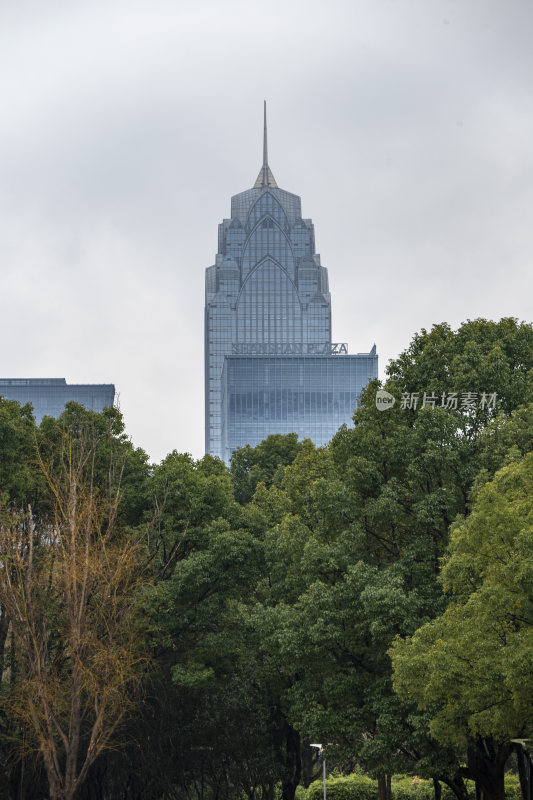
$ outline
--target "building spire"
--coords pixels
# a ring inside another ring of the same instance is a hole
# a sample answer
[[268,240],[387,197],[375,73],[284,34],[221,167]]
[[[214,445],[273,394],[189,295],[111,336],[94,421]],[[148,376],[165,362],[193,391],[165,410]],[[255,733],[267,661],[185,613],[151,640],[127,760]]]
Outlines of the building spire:
[[253,188],[260,188],[268,186],[273,187],[277,187],[277,184],[271,171],[268,164],[267,130],[266,99],[264,102],[264,127],[263,150],[263,164]]
[[264,100],[264,129],[263,152],[263,168],[268,167],[268,158],[267,137],[267,127],[266,104],[266,100]]

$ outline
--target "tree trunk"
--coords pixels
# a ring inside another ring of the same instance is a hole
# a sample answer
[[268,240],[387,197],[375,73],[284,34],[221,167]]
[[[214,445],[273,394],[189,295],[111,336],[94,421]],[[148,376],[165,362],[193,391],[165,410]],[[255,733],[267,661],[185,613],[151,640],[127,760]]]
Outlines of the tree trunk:
[[440,783],[438,779],[434,778],[433,780],[434,792],[434,796],[435,800],[441,800],[442,791]]
[[520,744],[516,744],[515,748],[516,752],[522,800],[532,800],[533,793],[532,790],[532,766],[531,757],[528,751],[523,748]]
[[300,782],[301,774],[301,762],[300,739],[299,733],[291,726],[283,715],[281,715],[282,733],[282,738],[284,746],[284,773],[282,783],[282,800],[294,800],[296,789]]
[[468,792],[462,776],[458,775],[454,775],[452,779],[445,777],[440,777],[438,780],[446,785],[453,793],[458,800],[469,800]]
[[0,606],[0,683],[2,680],[5,666],[4,661],[5,645],[9,628],[9,618],[3,607]]
[[378,800],[391,800],[391,775],[382,775],[378,777]]
[[304,738],[303,742],[301,759],[302,763],[302,780],[303,786],[307,789],[312,781],[313,777],[314,755],[316,755],[310,745],[310,741],[308,738]]
[[470,745],[467,752],[467,761],[469,774],[476,782],[476,797],[480,800],[505,800],[504,777],[505,766],[511,749],[510,743],[500,744],[491,739],[478,739],[475,744]]

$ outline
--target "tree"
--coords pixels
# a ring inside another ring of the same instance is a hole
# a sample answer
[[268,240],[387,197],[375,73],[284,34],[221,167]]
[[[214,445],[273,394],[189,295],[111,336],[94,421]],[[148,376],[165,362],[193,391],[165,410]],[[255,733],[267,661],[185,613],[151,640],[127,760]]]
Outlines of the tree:
[[155,523],[145,543],[152,584],[143,597],[140,614],[151,656],[151,668],[144,681],[145,701],[129,724],[132,740],[123,758],[110,753],[94,768],[95,781],[107,769],[107,786],[118,793],[122,781],[131,796],[148,797],[175,796],[232,798],[243,793],[251,798],[271,797],[280,772],[275,740],[275,724],[269,694],[265,691],[249,611],[264,576],[261,514],[256,509],[236,503],[232,485],[224,463],[209,456],[195,462],[190,456],[172,452],[153,471],[148,492],[155,514]]
[[[429,332],[424,329],[414,336],[408,348],[387,366],[387,374],[406,392],[419,392],[421,401],[423,392],[434,392],[439,399],[443,392],[468,392],[477,393],[479,400],[483,392],[497,394],[497,406],[508,415],[516,408],[528,402],[533,388],[533,325],[509,317],[496,322],[483,319],[469,320],[454,331],[445,323],[435,325]],[[475,412],[469,414],[471,431],[478,431],[495,413],[494,409],[481,408],[477,402]]]
[[[92,424],[99,415],[78,415],[75,431],[67,425],[68,413],[54,428],[54,442],[36,455],[49,495],[40,512],[18,510],[4,503],[0,520],[0,602],[7,613],[14,638],[10,654],[11,684],[5,703],[9,714],[22,725],[26,746],[34,746],[43,759],[52,800],[71,800],[79,790],[98,755],[112,744],[115,731],[131,706],[132,691],[138,683],[142,659],[134,619],[142,576],[140,540],[119,523],[121,496],[120,479],[105,483],[98,479],[99,455],[105,437],[109,451],[113,452],[113,435],[109,428],[99,435]],[[114,473],[108,460],[107,478]]]
[[284,435],[280,434],[271,434],[265,440],[255,447],[248,445],[236,449],[233,453],[231,459],[230,473],[235,489],[235,496],[238,502],[246,503],[251,500],[258,484],[262,481],[267,487],[280,481],[284,467],[292,462],[302,447],[303,443],[298,441],[298,435],[294,433]]
[[[59,472],[62,468],[65,432],[67,431],[74,443],[92,441],[93,457],[91,467],[94,485],[105,490],[108,496],[118,494],[121,498],[117,508],[117,522],[122,526],[135,526],[145,521],[146,513],[152,514],[147,492],[151,474],[147,454],[140,448],[135,448],[126,434],[122,415],[117,408],[107,408],[101,413],[91,412],[75,402],[68,402],[60,418],[44,417],[35,435],[41,461],[51,469]],[[45,502],[50,494],[46,485],[43,491]],[[34,446],[31,458],[31,463],[36,463]],[[42,471],[38,471],[42,483]]]
[[404,703],[393,693],[387,650],[396,633],[414,631],[421,620],[430,618],[441,610],[441,593],[434,579],[439,557],[444,553],[449,523],[464,506],[464,496],[472,473],[463,464],[463,439],[456,435],[459,420],[440,409],[426,409],[414,418],[397,408],[385,415],[375,409],[373,386],[364,394],[354,429],[341,431],[328,449],[304,449],[284,472],[279,488],[259,489],[254,500],[272,516],[265,542],[271,589],[271,609],[265,612],[265,649],[278,654],[278,662],[286,677],[285,695],[291,724],[316,740],[335,743],[335,756],[347,763],[355,757],[378,776],[383,792],[388,784],[386,773],[411,768],[444,778],[463,797],[465,788],[454,773],[458,765],[451,752],[439,752],[425,740],[413,705]]
[[35,425],[29,404],[22,407],[15,401],[8,401],[0,396],[0,493],[6,503],[16,506],[27,502],[34,501],[36,477],[32,464],[35,440]]
[[[0,396],[0,501],[10,509],[19,509],[30,503],[36,508],[38,492],[38,476],[32,462],[34,453],[36,429],[30,406],[26,404],[22,409],[16,401],[8,401]],[[14,732],[10,728],[10,719],[0,718],[0,794],[8,795],[10,778],[6,762],[10,748],[9,741]],[[10,621],[7,610],[0,600],[0,687],[4,692],[8,691],[5,684],[9,682],[9,672],[4,679],[6,645],[10,627]]]
[[442,582],[450,600],[443,614],[423,626],[409,639],[396,641],[392,650],[395,687],[402,696],[415,699],[421,707],[431,711],[431,734],[441,742],[468,750],[468,771],[481,789],[484,800],[501,800],[504,796],[503,775],[512,739],[529,735],[532,726],[533,578],[533,452],[497,471],[494,480],[480,487],[471,513],[453,529],[449,553],[442,570]]
[[196,462],[189,455],[173,451],[154,469],[147,494],[149,504],[157,524],[147,543],[153,578],[155,582],[171,579],[179,563],[195,551],[203,549],[207,538],[207,528],[210,523],[220,518],[228,518],[234,505],[231,482],[224,464],[219,460],[208,455]]
[[[384,413],[374,407],[375,383],[363,393],[353,429],[342,429],[321,456],[320,468],[299,454],[268,493],[259,493],[263,507],[280,514],[265,537],[275,607],[271,614],[271,639],[291,677],[290,717],[295,725],[320,741],[337,742],[339,752],[352,753],[379,777],[382,789],[386,789],[386,772],[402,767],[446,782],[460,798],[465,796],[460,751],[437,746],[428,733],[428,712],[418,712],[415,704],[394,694],[387,651],[395,635],[404,635],[443,612],[445,604],[438,578],[439,561],[446,551],[449,527],[458,514],[467,514],[471,488],[490,448],[480,435],[487,425],[509,416],[533,386],[533,327],[509,319],[496,323],[476,319],[453,331],[446,324],[418,334],[404,353],[389,365],[387,389],[399,399],[403,391],[438,398],[435,407],[404,409],[399,402]],[[482,403],[471,409],[441,407],[441,397],[452,392],[480,398],[497,393],[494,408]]]

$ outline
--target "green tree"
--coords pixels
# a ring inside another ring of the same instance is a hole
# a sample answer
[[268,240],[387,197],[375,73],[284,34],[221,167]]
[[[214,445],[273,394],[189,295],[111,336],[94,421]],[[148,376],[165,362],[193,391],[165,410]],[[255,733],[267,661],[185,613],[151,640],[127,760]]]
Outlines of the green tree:
[[[21,406],[16,401],[9,401],[0,396],[0,502],[14,513],[23,509],[30,503],[36,508],[37,504],[39,478],[34,463],[36,429],[30,405]],[[10,750],[10,739],[13,733],[9,719],[0,717],[0,794],[7,796],[9,792],[10,770],[7,766],[7,761]],[[7,607],[0,601],[0,692],[8,692],[9,672],[5,670],[8,665],[6,658],[6,645],[10,628],[10,619]]]
[[298,442],[298,437],[296,433],[286,434],[287,435],[275,434],[269,435],[265,440],[255,447],[248,445],[236,449],[231,456],[230,474],[235,488],[235,496],[238,502],[246,503],[251,500],[258,484],[262,482],[268,487],[279,482],[285,466],[292,463],[302,446],[302,442]]
[[0,492],[5,502],[12,506],[20,508],[30,501],[35,501],[35,494],[36,472],[32,463],[35,459],[35,441],[36,431],[34,421],[29,403],[22,407],[15,401],[9,401],[0,396]]
[[440,777],[464,795],[464,786],[455,772],[457,764],[451,751],[438,751],[422,734],[423,725],[413,706],[403,702],[393,693],[387,650],[396,633],[414,631],[422,619],[429,619],[443,609],[441,594],[435,580],[438,560],[445,550],[449,522],[464,508],[465,496],[473,472],[464,458],[464,439],[456,434],[461,420],[440,409],[425,409],[413,417],[398,408],[384,414],[375,409],[373,386],[363,397],[354,429],[340,431],[329,449],[304,449],[284,474],[279,488],[259,489],[253,501],[272,516],[265,543],[271,589],[270,608],[265,617],[265,641],[285,670],[289,716],[295,727],[319,741],[334,742],[336,757],[347,761],[355,756],[387,786],[385,773],[409,767]]
[[480,463],[482,470],[481,474],[477,477],[477,481],[490,479],[508,460],[516,459],[533,450],[533,401],[526,405],[520,406],[508,416],[502,413],[498,414],[490,424],[483,430],[479,439],[480,449]]
[[[436,325],[429,331],[423,330],[414,336],[409,346],[396,360],[392,360],[387,368],[388,377],[397,382],[404,392],[419,392],[421,402],[424,392],[433,392],[439,399],[443,392],[457,392],[459,396],[464,392],[478,393],[477,401],[483,393],[496,393],[499,407],[507,414],[528,402],[533,388],[533,325],[510,318],[504,318],[497,322],[482,319],[470,320],[464,323],[454,332],[446,323]],[[493,411],[481,408],[476,402],[476,410],[469,415],[472,429],[476,432],[493,415]]]
[[207,526],[216,519],[229,517],[234,504],[231,482],[223,462],[208,456],[195,462],[190,455],[172,451],[153,471],[149,486],[147,507],[156,519],[156,530],[147,543],[154,581],[165,580],[172,577],[178,564],[191,553],[202,549],[207,539]]
[[[379,778],[383,792],[386,786],[385,773],[403,767],[447,782],[460,798],[466,795],[460,767],[460,751],[436,746],[428,732],[428,713],[417,712],[415,704],[395,696],[387,651],[395,635],[414,630],[443,611],[446,605],[437,579],[439,563],[447,548],[449,526],[458,514],[467,514],[471,487],[491,449],[488,438],[480,439],[487,424],[497,425],[498,414],[508,417],[531,389],[533,358],[533,327],[510,320],[495,323],[479,320],[465,323],[455,332],[445,324],[416,335],[408,349],[389,366],[387,388],[399,399],[402,391],[433,395],[436,407],[405,409],[399,404],[383,413],[374,406],[375,385],[363,393],[354,428],[339,431],[328,449],[314,459],[301,453],[269,492],[255,494],[273,519],[266,541],[274,607],[270,612],[272,642],[290,675],[291,720],[318,740],[335,742],[362,760]],[[493,409],[485,402],[472,409],[460,409],[461,393],[474,393],[478,399],[496,393],[498,400]],[[458,410],[441,407],[442,393],[457,392]],[[492,446],[493,461],[498,457]]]
[[[130,724],[132,743],[123,756],[108,755],[105,760],[118,793],[121,781],[140,796],[231,797],[243,793],[255,799],[272,795],[279,773],[275,739],[275,722],[268,694],[263,684],[248,609],[263,578],[262,514],[256,509],[239,505],[234,498],[231,480],[223,463],[208,456],[198,461],[174,451],[153,470],[148,493],[156,521],[146,544],[153,586],[143,595],[142,623],[151,654],[151,669],[145,680],[146,699],[139,715]],[[103,762],[94,769],[95,782],[104,774]]]
[[396,641],[392,650],[395,686],[402,695],[416,700],[421,707],[431,710],[431,734],[441,742],[468,749],[468,770],[481,788],[485,799],[498,800],[504,797],[504,769],[511,747],[510,739],[530,735],[532,726],[533,580],[533,452],[497,471],[493,480],[479,488],[472,513],[453,528],[449,553],[442,570],[443,587],[450,599],[444,614],[421,627],[410,639]]

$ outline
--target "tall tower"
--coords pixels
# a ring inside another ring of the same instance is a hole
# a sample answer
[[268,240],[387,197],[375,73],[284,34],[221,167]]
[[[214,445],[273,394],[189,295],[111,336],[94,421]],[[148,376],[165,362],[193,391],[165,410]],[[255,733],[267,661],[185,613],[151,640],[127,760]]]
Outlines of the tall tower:
[[[232,402],[247,413],[242,403],[250,403],[250,414],[258,424],[270,420],[266,428],[256,425],[258,435],[267,432],[286,432],[273,418],[267,384],[263,387],[266,364],[264,356],[281,357],[316,354],[331,356],[331,307],[327,269],[321,266],[320,257],[315,251],[314,227],[311,220],[302,218],[300,197],[279,188],[268,163],[266,102],[264,112],[263,162],[253,188],[231,197],[231,217],[219,224],[218,249],[215,264],[206,270],[205,337],[205,412],[206,452],[228,459],[232,446],[228,441],[228,420]],[[252,368],[261,370],[260,387],[256,382],[246,394],[248,399],[230,401],[226,389],[231,360],[243,356],[261,359],[252,363]],[[251,429],[248,436],[254,438]]]

